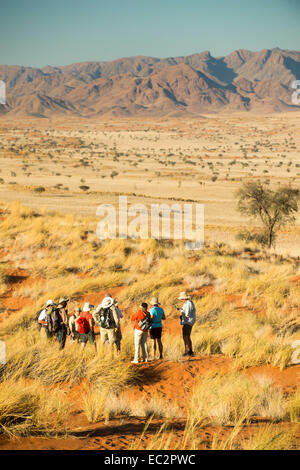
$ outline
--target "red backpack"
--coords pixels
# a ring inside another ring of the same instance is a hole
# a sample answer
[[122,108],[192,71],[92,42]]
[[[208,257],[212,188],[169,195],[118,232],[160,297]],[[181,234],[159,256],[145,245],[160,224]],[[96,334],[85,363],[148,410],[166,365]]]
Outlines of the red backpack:
[[90,329],[90,326],[88,320],[84,317],[79,317],[77,320],[77,322],[79,326],[79,333],[82,334],[88,333]]

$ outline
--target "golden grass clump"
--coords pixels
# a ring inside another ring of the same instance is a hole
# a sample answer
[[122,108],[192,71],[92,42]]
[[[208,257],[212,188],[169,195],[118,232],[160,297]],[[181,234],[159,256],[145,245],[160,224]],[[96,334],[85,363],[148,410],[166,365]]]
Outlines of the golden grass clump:
[[35,434],[52,435],[63,434],[67,432],[65,421],[70,411],[71,406],[62,390],[45,388],[40,383],[27,383],[21,380],[14,380],[11,379],[0,382],[0,428],[3,433],[11,437],[18,436],[25,436],[31,434]]
[[263,425],[259,426],[253,436],[247,441],[242,441],[239,446],[244,450],[290,450],[295,449],[296,444],[295,429],[275,429],[271,424]]
[[227,374],[210,374],[204,378],[200,384],[195,388],[190,408],[189,418],[192,423],[201,422],[206,424],[225,425],[236,425],[250,420],[250,418],[257,415],[276,420],[282,420],[286,415],[286,411],[281,390],[274,387],[267,381],[257,380],[256,382],[237,372],[232,372]]
[[108,420],[114,416],[151,418],[149,417],[172,419],[182,417],[182,413],[176,403],[171,403],[159,397],[152,396],[150,400],[143,398],[136,400],[130,400],[127,396],[113,392],[106,387],[90,386],[84,390],[82,395],[85,413],[89,421],[93,423],[101,421],[103,419]]

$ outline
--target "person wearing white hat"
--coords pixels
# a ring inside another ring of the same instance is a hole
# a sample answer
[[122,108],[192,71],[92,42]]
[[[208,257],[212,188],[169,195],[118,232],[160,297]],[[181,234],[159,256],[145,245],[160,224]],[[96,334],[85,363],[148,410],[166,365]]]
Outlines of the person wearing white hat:
[[39,324],[41,328],[40,327],[41,338],[43,342],[47,339],[49,339],[52,337],[51,322],[51,313],[54,307],[56,306],[53,300],[49,299],[46,303],[46,307],[39,312],[38,320],[38,324]]
[[192,347],[191,334],[192,328],[196,320],[196,311],[195,306],[190,297],[186,292],[181,292],[177,300],[183,301],[183,305],[181,309],[181,314],[180,318],[182,327],[182,334],[185,347],[185,351],[183,355],[186,356],[192,356],[194,355]]
[[107,341],[110,348],[116,343],[117,337],[117,332],[120,327],[120,320],[117,314],[116,310],[116,306],[113,298],[109,294],[104,297],[102,301],[96,308],[94,312],[93,316],[95,320],[100,326],[100,333],[101,343],[102,347]]
[[[112,299],[114,300],[114,303],[112,307],[115,311],[117,318],[117,327],[115,343],[118,353],[119,351],[120,353],[121,347],[122,334],[121,329],[121,320],[123,317],[123,315],[119,307],[118,308],[118,303],[116,299]],[[111,294],[107,293],[106,296],[112,298]]]
[[76,319],[77,325],[78,323],[79,340],[81,344],[83,350],[88,342],[94,345],[96,352],[97,348],[94,331],[94,323],[93,316],[91,312],[94,308],[94,306],[88,302],[86,302],[83,307],[82,311],[80,312],[78,318]]

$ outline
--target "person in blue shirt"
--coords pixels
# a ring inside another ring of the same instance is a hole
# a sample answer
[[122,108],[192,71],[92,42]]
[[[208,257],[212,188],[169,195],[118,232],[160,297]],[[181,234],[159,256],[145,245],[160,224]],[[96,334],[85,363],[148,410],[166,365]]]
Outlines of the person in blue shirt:
[[158,345],[159,355],[159,359],[163,359],[163,345],[161,340],[162,332],[162,320],[165,320],[165,314],[163,309],[161,308],[157,297],[153,297],[150,302],[151,306],[152,306],[149,312],[153,322],[150,328],[150,337],[153,341],[153,360],[156,356],[157,347]]

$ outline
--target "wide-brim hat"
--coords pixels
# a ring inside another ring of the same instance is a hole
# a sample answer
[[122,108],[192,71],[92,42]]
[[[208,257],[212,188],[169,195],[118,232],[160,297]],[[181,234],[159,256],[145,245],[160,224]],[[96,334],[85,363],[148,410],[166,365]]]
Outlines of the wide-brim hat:
[[184,291],[182,292],[181,292],[178,298],[178,300],[189,300],[190,298],[191,297],[187,294],[188,293]]
[[57,305],[52,301],[54,300],[49,299],[46,303],[46,307],[53,306]]
[[69,302],[69,298],[63,297],[60,298],[58,303],[60,304]]
[[108,293],[104,296],[107,298],[112,298],[113,300],[114,305],[117,306],[118,304],[117,300],[115,299],[113,299],[112,295],[109,293]]
[[158,297],[154,297],[150,300],[150,304],[153,305],[160,305],[160,303],[158,299]]
[[106,308],[110,307],[114,304],[114,300],[110,297],[105,297],[102,301],[101,306],[102,308]]
[[94,307],[93,305],[88,302],[86,302],[83,307],[82,312],[87,312],[91,311]]

